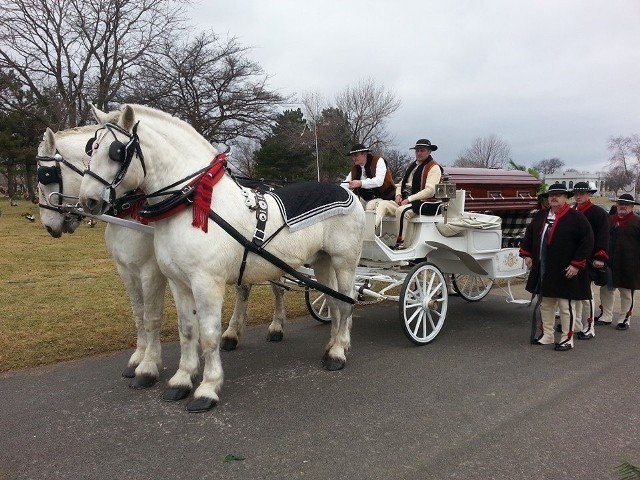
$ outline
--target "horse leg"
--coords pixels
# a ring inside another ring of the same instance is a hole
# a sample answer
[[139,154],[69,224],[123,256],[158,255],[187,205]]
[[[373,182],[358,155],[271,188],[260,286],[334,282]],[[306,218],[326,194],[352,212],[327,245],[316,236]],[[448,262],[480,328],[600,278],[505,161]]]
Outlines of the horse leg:
[[286,313],[284,301],[284,297],[285,289],[274,283],[271,283],[271,287],[274,295],[275,305],[274,313],[272,319],[272,321],[268,328],[267,341],[276,342],[282,341],[283,337],[283,325],[286,318]]
[[251,285],[244,284],[242,285],[236,286],[236,292],[234,308],[228,327],[225,331],[222,336],[220,348],[223,350],[228,351],[234,350],[237,346],[240,337],[246,325],[247,317],[248,300],[251,289]]
[[[321,366],[327,370],[341,370],[346,364],[346,354],[350,348],[350,338],[351,318],[353,306],[328,296],[328,300],[332,314],[331,337],[326,347]],[[319,282],[348,295],[354,298],[353,275],[349,276],[348,271],[335,271],[331,264],[331,260],[327,254],[322,254],[314,265],[314,273]]]
[[198,318],[201,348],[204,361],[203,378],[201,383],[194,393],[194,398],[187,406],[188,412],[202,412],[211,409],[219,400],[218,394],[223,382],[223,372],[221,362],[219,345],[221,337],[221,328],[222,306],[225,290],[225,282],[221,279],[212,278],[210,282],[193,282],[193,296],[199,313]]
[[140,274],[144,299],[144,326],[146,334],[147,344],[142,360],[135,371],[135,379],[130,383],[130,387],[138,389],[150,387],[156,383],[159,377],[159,368],[161,364],[161,350],[160,333],[163,319],[164,307],[164,298],[166,287],[166,279],[159,269],[154,258],[143,267]]
[[193,378],[197,373],[199,365],[198,346],[199,332],[198,315],[191,290],[185,285],[169,280],[169,285],[173,295],[176,306],[180,339],[181,355],[178,370],[168,382],[168,388],[163,394],[162,398],[166,401],[176,401],[184,399],[190,393],[193,386]]
[[119,265],[116,260],[116,265],[118,273],[125,286],[129,296],[132,312],[137,334],[136,341],[136,347],[127,364],[127,367],[122,371],[122,376],[126,378],[134,378],[136,368],[142,361],[147,344],[146,332],[144,326],[144,297],[141,284],[139,278],[131,273],[124,265]]

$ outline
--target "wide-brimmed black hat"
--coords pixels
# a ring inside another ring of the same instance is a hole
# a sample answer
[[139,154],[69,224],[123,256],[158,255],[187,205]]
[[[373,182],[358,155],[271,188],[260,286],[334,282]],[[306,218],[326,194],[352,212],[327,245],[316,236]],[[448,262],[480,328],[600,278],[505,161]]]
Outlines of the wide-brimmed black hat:
[[636,205],[640,205],[640,203],[636,202],[634,198],[631,194],[622,194],[617,200],[616,198],[616,203],[623,203]]
[[561,193],[566,195],[569,198],[573,196],[573,192],[568,190],[567,190],[566,186],[560,183],[556,183],[552,185],[551,185],[547,191],[547,194],[557,193]]
[[351,148],[351,150],[345,156],[349,156],[355,153],[364,152],[370,152],[370,149],[365,146],[365,145],[358,143],[359,144],[354,144]]
[[415,149],[421,147],[429,148],[432,152],[438,149],[437,145],[433,145],[428,139],[420,139],[418,140],[417,140],[415,145],[414,147],[410,147],[410,149]]
[[591,194],[596,193],[597,190],[592,188],[591,187],[588,182],[578,182],[574,185],[573,189],[573,193],[581,193],[586,192]]

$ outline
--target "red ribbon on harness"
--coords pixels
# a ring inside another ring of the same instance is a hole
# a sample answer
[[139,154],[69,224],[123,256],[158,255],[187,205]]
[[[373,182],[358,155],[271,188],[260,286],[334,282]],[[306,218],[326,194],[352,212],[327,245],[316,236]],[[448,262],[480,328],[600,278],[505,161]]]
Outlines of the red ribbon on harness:
[[193,202],[193,217],[192,226],[202,229],[203,232],[208,233],[208,228],[209,212],[211,203],[213,186],[217,183],[224,174],[224,168],[226,164],[227,153],[219,153],[213,160],[210,167],[198,180],[194,191]]
[[[130,205],[128,208],[118,211],[115,217],[122,218],[129,216],[131,219],[143,224],[146,225],[148,224],[148,220],[140,215],[140,211],[145,204],[147,200],[143,197]],[[141,189],[137,189],[134,194],[144,195],[144,193]]]

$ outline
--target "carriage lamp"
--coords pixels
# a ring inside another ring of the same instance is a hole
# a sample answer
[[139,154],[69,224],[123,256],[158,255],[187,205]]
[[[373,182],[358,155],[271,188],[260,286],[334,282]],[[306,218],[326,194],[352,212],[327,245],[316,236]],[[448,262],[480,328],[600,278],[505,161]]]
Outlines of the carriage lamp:
[[447,223],[447,218],[448,204],[449,200],[456,197],[456,184],[449,182],[443,182],[435,185],[435,198],[443,201],[444,215],[444,223]]

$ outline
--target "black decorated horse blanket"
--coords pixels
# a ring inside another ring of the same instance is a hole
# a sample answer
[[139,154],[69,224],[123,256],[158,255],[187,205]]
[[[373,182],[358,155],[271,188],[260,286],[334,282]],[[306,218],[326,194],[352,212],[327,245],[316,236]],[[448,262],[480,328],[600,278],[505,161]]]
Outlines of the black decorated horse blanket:
[[356,206],[357,199],[350,192],[338,185],[315,182],[304,182],[288,185],[266,194],[274,198],[280,210],[285,222],[293,232],[303,229],[323,220],[339,214],[350,214]]

